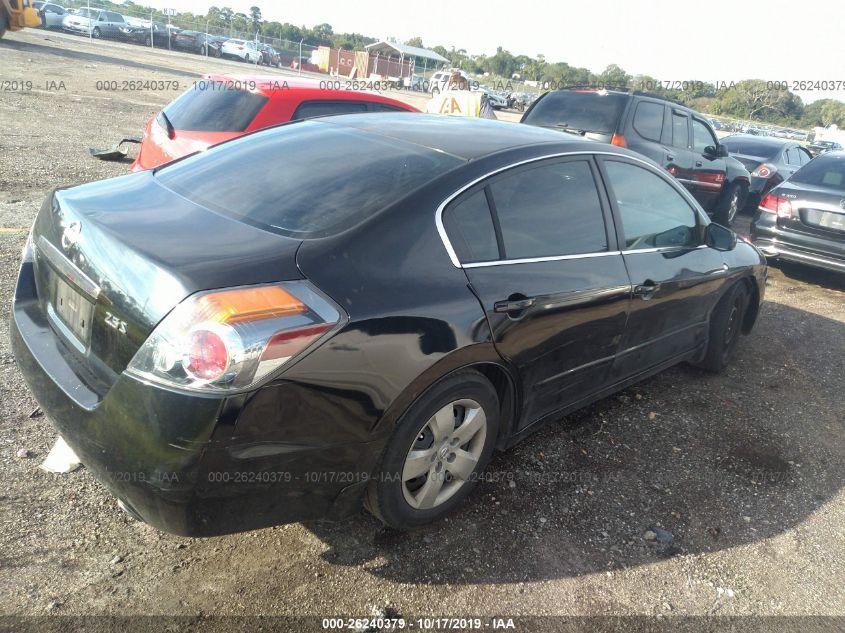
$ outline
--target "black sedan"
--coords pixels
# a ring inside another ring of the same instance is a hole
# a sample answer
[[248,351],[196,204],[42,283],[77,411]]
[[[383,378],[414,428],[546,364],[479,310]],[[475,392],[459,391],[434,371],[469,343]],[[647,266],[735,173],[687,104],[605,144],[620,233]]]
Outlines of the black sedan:
[[764,196],[773,188],[790,177],[793,173],[811,161],[813,157],[802,145],[788,140],[771,137],[764,137],[742,134],[736,134],[724,138],[720,141],[728,150],[730,154],[744,165],[751,175],[748,197],[744,208],[755,211]]
[[536,127],[473,119],[386,114],[341,116],[293,123],[244,136],[160,168],[51,193],[39,213],[26,248],[13,302],[11,337],[17,364],[42,408],[88,468],[118,497],[126,511],[165,531],[188,535],[212,535],[319,517],[340,518],[366,507],[391,527],[410,528],[444,517],[469,494],[495,449],[507,448],[541,425],[684,360],[717,372],[728,363],[739,338],[753,327],[764,291],[766,264],[758,250],[710,220],[687,191],[663,169],[631,151]]
[[823,154],[798,171],[786,182],[772,190],[762,201],[752,223],[751,232],[753,242],[769,257],[794,261],[817,267],[845,273],[845,152],[840,151]]

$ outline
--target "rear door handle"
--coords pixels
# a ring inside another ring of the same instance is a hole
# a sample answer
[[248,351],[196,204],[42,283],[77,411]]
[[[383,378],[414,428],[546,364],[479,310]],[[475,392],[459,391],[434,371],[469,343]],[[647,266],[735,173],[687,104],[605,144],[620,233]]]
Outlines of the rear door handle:
[[700,161],[696,161],[695,164],[696,167],[700,167],[702,166],[702,162]]
[[535,298],[531,297],[527,297],[522,299],[510,299],[502,301],[498,301],[494,303],[494,311],[498,313],[505,313],[521,311],[533,306],[535,302]]
[[647,279],[643,284],[634,286],[633,293],[637,296],[644,300],[648,300],[652,298],[657,290],[660,288],[660,284]]

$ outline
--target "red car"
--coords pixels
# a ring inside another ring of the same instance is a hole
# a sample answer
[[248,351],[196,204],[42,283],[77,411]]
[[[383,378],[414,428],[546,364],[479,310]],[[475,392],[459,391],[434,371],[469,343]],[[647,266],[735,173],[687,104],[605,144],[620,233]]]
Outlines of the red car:
[[215,74],[207,74],[155,116],[148,121],[137,158],[131,167],[132,172],[148,169],[250,132],[289,121],[329,115],[368,112],[420,112],[416,108],[400,101],[369,92],[354,90],[335,89],[337,81],[294,78],[282,76],[258,76]]

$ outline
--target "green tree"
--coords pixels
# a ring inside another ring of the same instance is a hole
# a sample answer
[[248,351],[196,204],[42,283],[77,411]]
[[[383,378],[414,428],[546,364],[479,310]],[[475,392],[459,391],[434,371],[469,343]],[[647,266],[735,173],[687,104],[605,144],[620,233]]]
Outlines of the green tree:
[[425,48],[421,37],[415,36],[407,40],[406,44],[410,46],[421,48]]
[[251,6],[249,12],[250,10],[249,17],[252,24],[252,28],[253,32],[260,32],[262,23],[262,14],[261,9],[257,6]]
[[804,127],[827,127],[834,124],[841,128],[845,128],[845,103],[832,99],[822,99],[813,102],[805,106],[803,112],[800,122]]

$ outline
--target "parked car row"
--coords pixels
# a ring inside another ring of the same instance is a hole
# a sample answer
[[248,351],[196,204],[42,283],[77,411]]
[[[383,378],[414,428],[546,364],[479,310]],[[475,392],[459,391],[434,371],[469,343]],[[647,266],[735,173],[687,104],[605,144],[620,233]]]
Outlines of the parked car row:
[[118,39],[147,46],[151,45],[216,57],[226,57],[247,62],[281,67],[283,63],[279,52],[267,45],[178,28],[169,24],[127,17],[113,11],[92,8],[68,9],[56,4],[40,1],[33,4],[40,13],[43,28],[59,29],[96,38]]

